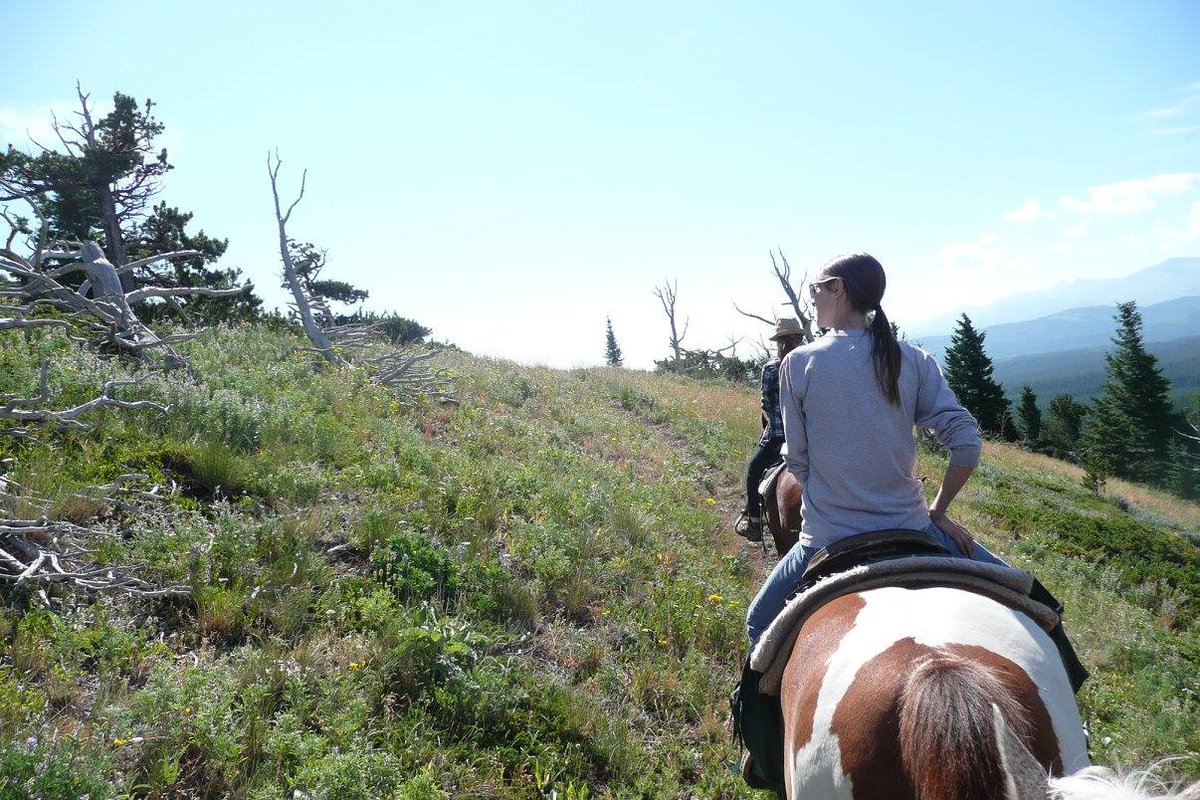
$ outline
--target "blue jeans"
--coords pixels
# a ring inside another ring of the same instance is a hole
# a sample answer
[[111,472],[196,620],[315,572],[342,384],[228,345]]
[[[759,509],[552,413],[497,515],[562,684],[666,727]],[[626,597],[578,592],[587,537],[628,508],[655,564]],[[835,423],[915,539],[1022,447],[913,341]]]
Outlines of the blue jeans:
[[[816,550],[797,544],[778,562],[749,606],[747,616],[747,627],[751,650],[786,604],[788,599],[798,587],[808,562]],[[967,558],[951,537],[943,532],[932,523],[924,530],[956,556]],[[1009,566],[976,541],[974,560],[1005,566]]]

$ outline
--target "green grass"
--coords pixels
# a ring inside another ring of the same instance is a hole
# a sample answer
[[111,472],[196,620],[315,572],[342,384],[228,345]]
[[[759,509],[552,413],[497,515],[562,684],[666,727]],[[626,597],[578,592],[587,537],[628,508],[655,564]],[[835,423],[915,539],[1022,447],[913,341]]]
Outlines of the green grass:
[[[0,438],[9,476],[73,519],[114,532],[96,558],[139,566],[145,578],[191,587],[191,597],[150,601],[54,591],[52,614],[23,591],[6,590],[0,610],[0,769],[3,791],[59,796],[336,797],[752,797],[733,772],[726,697],[743,655],[744,613],[761,566],[727,529],[739,497],[742,466],[760,430],[755,390],[612,369],[557,371],[447,353],[439,358],[453,378],[455,402],[395,397],[354,371],[315,372],[301,342],[261,328],[223,328],[185,345],[198,377],[141,375],[142,395],[171,407],[166,415],[102,411],[91,433],[46,433],[33,445]],[[1037,573],[1068,604],[1067,621],[1094,676],[1081,698],[1098,760],[1131,764],[1180,753],[1179,772],[1200,774],[1197,703],[1196,548],[1178,535],[1171,506],[1130,514],[1015,450],[989,446],[988,463],[962,497],[962,511],[990,546]],[[39,357],[51,357],[55,398],[82,400],[123,367],[85,357],[51,331],[0,338],[0,392],[29,391]],[[180,490],[136,515],[78,493],[129,471]],[[924,455],[921,468],[933,476],[942,468],[936,455]]]

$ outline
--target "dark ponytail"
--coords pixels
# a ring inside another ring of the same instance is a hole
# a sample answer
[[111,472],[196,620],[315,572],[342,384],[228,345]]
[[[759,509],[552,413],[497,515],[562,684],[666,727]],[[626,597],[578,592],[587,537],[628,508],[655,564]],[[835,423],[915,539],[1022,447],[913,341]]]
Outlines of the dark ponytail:
[[888,319],[880,306],[876,306],[870,328],[872,339],[872,354],[877,382],[891,405],[900,406],[900,399],[898,382],[901,364],[901,351]]
[[886,285],[886,278],[882,265],[870,254],[860,253],[837,257],[824,266],[820,275],[841,278],[851,306],[857,311],[864,314],[875,314],[870,326],[872,341],[872,356],[878,385],[890,404],[899,406],[901,402],[899,391],[899,376],[901,368],[901,349],[880,304]]

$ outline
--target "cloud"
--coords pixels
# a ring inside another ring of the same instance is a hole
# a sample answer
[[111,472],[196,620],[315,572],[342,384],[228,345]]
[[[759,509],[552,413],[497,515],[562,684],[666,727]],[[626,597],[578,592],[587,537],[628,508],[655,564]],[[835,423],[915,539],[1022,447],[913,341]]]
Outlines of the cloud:
[[1187,229],[1183,236],[1184,241],[1191,241],[1200,238],[1200,202],[1196,202],[1191,205],[1190,213],[1189,224]]
[[1037,200],[1030,200],[1019,207],[1003,215],[1003,220],[1019,224],[1028,224],[1036,220],[1042,216],[1042,206]]
[[1069,196],[1061,197],[1061,203],[1064,209],[1077,214],[1109,216],[1143,213],[1155,209],[1157,196],[1182,194],[1190,191],[1193,183],[1200,179],[1200,173],[1186,172],[1161,174],[1148,178],[1131,180],[1106,184],[1089,189],[1087,198],[1082,200]]
[[960,268],[964,266],[974,266],[985,264],[991,265],[1002,259],[1002,251],[999,237],[993,233],[985,233],[972,242],[952,243],[943,247],[940,254],[944,265],[951,268]]
[[1149,133],[1154,136],[1184,136],[1200,131],[1200,80],[1177,90],[1176,100],[1172,104],[1149,110],[1135,116],[1135,120],[1146,126]]
[[19,149],[25,150],[31,147],[31,138],[48,147],[59,144],[52,127],[52,115],[57,115],[60,121],[69,121],[70,108],[66,103],[56,102],[34,109],[20,109],[9,106],[0,106],[0,144],[4,145],[11,144]]
[[1063,228],[1060,232],[1060,236],[1065,239],[1076,239],[1081,238],[1088,233],[1089,225],[1088,221],[1084,220],[1074,225]]
[[[23,151],[38,151],[34,141],[52,150],[62,151],[62,145],[53,129],[53,123],[56,117],[60,126],[76,125],[80,122],[78,101],[72,102],[56,100],[32,108],[19,108],[12,106],[0,106],[0,145],[10,144]],[[93,120],[97,121],[112,111],[111,102],[103,99],[98,102],[93,98],[89,103]],[[67,131],[66,138],[70,139],[74,136]]]

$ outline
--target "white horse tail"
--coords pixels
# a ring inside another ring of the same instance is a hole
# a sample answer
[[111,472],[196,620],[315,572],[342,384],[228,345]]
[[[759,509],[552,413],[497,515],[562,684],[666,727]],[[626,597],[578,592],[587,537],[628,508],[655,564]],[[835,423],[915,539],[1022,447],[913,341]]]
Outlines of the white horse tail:
[[1022,707],[991,669],[945,650],[940,650],[937,654],[919,662],[908,678],[900,700],[900,736],[901,756],[905,771],[921,800],[984,800],[995,797],[996,787],[1004,785],[1005,777],[999,755],[996,732],[993,723],[993,704],[997,707],[1011,728],[1024,739],[1030,725]]

